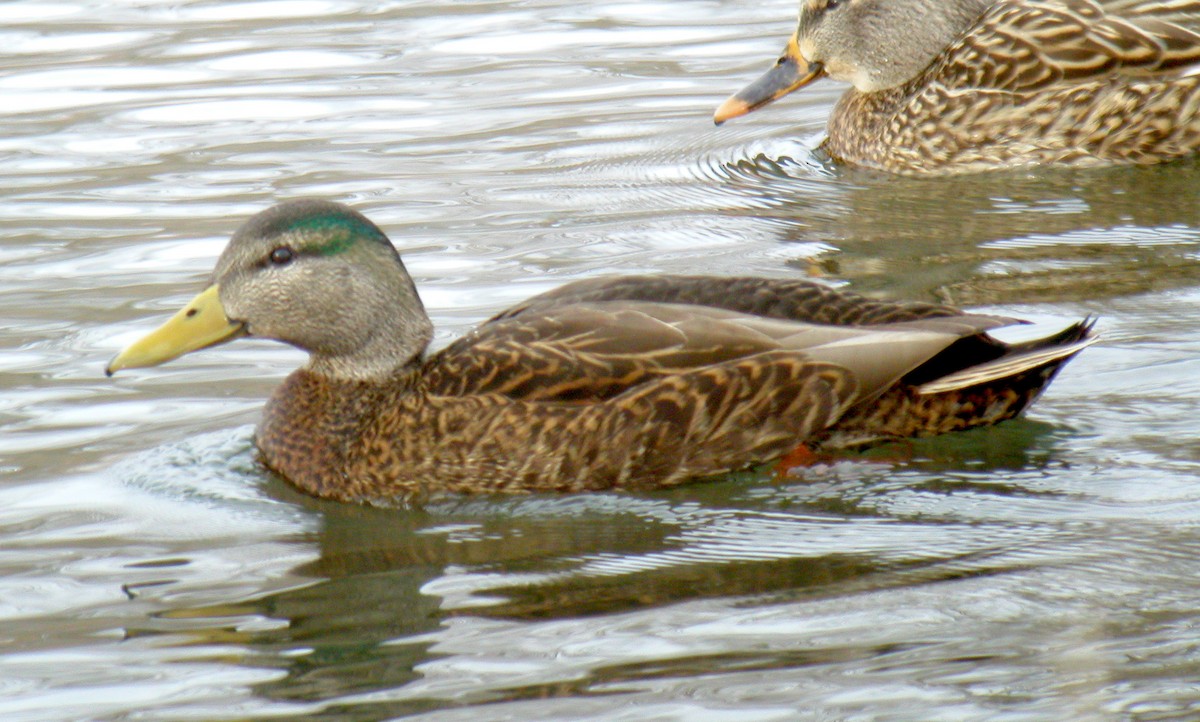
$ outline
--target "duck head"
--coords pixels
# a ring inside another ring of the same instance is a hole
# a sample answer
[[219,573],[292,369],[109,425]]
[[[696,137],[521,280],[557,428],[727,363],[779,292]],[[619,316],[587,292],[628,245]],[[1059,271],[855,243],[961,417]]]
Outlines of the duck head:
[[783,54],[766,74],[725,101],[714,114],[714,121],[719,124],[752,111],[826,76],[852,84],[858,92],[869,93],[902,85],[924,71],[947,46],[964,33],[994,0],[801,0],[797,27]]
[[190,352],[243,336],[267,338],[289,343],[310,353],[309,370],[338,378],[367,379],[383,377],[421,357],[432,335],[432,326],[400,257],[384,233],[363,215],[343,205],[322,200],[304,199],[282,202],[250,218],[236,231],[217,263],[209,286],[162,326],[119,353],[105,369],[109,375],[121,369],[155,366]]

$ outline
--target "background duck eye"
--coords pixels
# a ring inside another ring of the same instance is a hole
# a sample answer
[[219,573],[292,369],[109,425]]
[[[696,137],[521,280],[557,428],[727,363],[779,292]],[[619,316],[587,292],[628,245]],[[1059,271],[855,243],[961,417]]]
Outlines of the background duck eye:
[[294,252],[289,247],[283,246],[272,250],[269,256],[270,262],[275,265],[285,265],[293,260],[294,256]]

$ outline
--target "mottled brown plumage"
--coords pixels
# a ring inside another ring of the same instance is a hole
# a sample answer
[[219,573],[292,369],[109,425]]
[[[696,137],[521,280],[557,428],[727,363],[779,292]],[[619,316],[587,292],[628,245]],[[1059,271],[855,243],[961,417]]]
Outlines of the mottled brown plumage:
[[[985,331],[1017,321],[928,304],[873,301],[806,281],[745,278],[643,276],[585,280],[542,294],[496,316],[437,353],[426,354],[430,325],[398,254],[371,221],[341,205],[312,200],[283,203],[254,217],[239,230],[217,264],[213,286],[162,328],[115,358],[109,370],[162,363],[180,352],[244,333],[283,340],[310,351],[310,363],[287,378],[268,403],[256,439],[265,463],[307,493],[340,500],[394,502],[441,492],[576,491],[662,487],[770,461],[804,442],[828,448],[995,423],[1023,411],[1065,362],[1092,341],[1086,321],[1047,339],[1014,346],[994,340]],[[183,340],[164,350],[164,339],[191,335],[188,324],[199,324],[204,341]]]
[[718,111],[719,121],[753,109],[825,74],[853,84],[833,109],[824,148],[832,157],[845,163],[904,174],[961,173],[1040,163],[1097,164],[1115,162],[1154,163],[1194,154],[1200,147],[1200,0],[844,0],[831,7],[826,0],[803,0],[798,29],[772,83],[747,87]]

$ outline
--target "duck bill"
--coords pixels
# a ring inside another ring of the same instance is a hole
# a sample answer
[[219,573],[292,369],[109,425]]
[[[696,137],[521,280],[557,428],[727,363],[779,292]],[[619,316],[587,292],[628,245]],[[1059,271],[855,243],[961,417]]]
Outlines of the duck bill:
[[119,370],[156,366],[167,362],[187,353],[231,340],[245,333],[243,323],[229,320],[218,296],[218,285],[214,284],[191,300],[188,304],[157,329],[127,347],[111,360],[105,370],[109,377]]
[[797,36],[793,35],[789,41],[785,53],[770,70],[754,82],[729,98],[718,108],[714,115],[715,124],[720,125],[730,119],[744,115],[813,82],[825,74],[821,63],[808,63],[799,50]]

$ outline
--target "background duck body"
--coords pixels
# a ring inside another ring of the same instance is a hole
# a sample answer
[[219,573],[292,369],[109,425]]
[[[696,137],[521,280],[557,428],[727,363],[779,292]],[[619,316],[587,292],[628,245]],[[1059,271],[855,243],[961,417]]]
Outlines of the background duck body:
[[1200,148],[1200,75],[1200,39],[1180,23],[1200,23],[1200,3],[1187,3],[1193,16],[1182,15],[1182,2],[1064,2],[1060,0],[1010,0],[996,4],[926,72],[901,88],[865,94],[851,88],[838,102],[830,118],[824,149],[833,157],[852,164],[906,174],[918,174],[932,168],[956,173],[1042,163],[1100,164],[1113,162],[1152,163],[1192,155]]
[[306,200],[279,204],[243,224],[219,259],[213,285],[159,329],[115,357],[108,371],[154,364],[244,334],[275,338],[309,351],[310,363],[287,378],[270,399],[255,439],[264,463],[302,490],[327,499],[392,503],[440,492],[578,491],[669,486],[771,461],[803,443],[829,448],[986,425],[1017,415],[1038,395],[1062,365],[1093,340],[1087,321],[1042,340],[1008,346],[986,332],[1018,321],[929,304],[873,301],[806,281],[707,277],[632,277],[584,280],[535,297],[486,322],[437,353],[425,354],[432,328],[402,262],[385,235],[366,218],[339,204]]
[[[849,164],[909,175],[972,172],[1041,163],[1101,164],[1161,162],[1194,154],[1200,147],[1200,0],[952,0],[944,5],[924,0],[896,0],[885,6],[877,0],[847,0],[832,7],[818,0],[802,5],[800,26],[783,60],[814,69],[793,88],[774,87],[771,94],[736,95],[718,112],[719,120],[748,111],[826,74],[854,83],[831,112],[824,149],[832,158]],[[933,29],[907,31],[902,24],[950,15],[956,8],[963,18],[978,16],[947,43]],[[890,64],[922,68],[912,76],[890,74]],[[855,14],[879,13],[884,20],[854,23]]]

